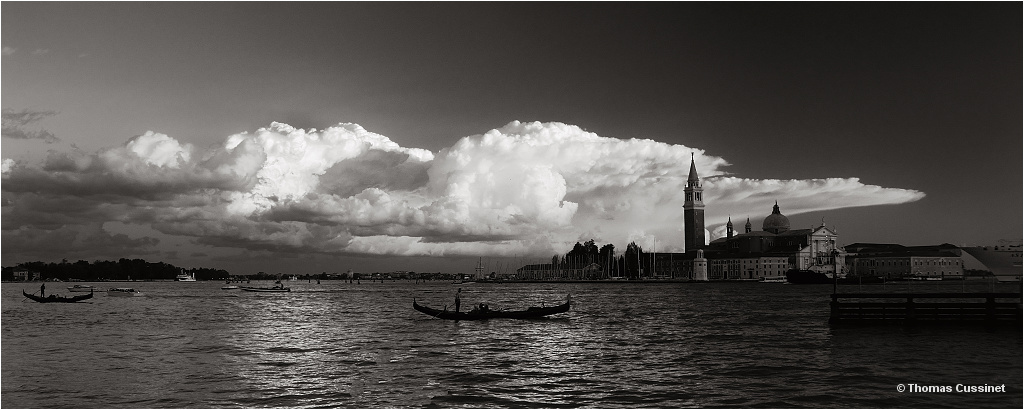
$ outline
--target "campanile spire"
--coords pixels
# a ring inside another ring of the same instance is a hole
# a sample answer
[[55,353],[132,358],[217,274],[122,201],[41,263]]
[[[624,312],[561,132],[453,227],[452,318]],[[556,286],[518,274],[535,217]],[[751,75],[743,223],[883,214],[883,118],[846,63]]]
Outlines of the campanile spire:
[[704,207],[702,200],[702,189],[696,169],[693,153],[691,153],[691,161],[689,173],[685,189],[684,188],[685,200],[683,207],[684,209],[684,239],[685,251],[689,251],[697,249],[703,248],[705,244]]

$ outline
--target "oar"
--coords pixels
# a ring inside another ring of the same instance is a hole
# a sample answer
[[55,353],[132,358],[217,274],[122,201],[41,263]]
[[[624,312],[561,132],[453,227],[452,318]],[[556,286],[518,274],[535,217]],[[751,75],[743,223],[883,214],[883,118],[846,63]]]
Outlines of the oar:
[[448,305],[445,305],[442,311],[435,315],[433,315],[434,318],[438,318],[441,314],[447,312]]
[[[434,318],[438,318],[438,316],[442,313],[444,313],[447,309],[448,304],[444,306],[444,311],[442,311],[435,315],[433,315]],[[414,304],[416,304],[416,301],[414,297]]]

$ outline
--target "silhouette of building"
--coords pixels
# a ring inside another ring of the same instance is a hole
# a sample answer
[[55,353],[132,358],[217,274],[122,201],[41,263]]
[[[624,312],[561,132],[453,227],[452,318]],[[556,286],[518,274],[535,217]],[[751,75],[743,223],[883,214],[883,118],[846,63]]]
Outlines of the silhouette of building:
[[792,230],[789,218],[782,214],[777,200],[771,212],[764,220],[760,231],[752,231],[752,226],[748,217],[743,234],[736,234],[730,217],[726,225],[726,237],[717,239],[705,245],[703,190],[692,158],[685,191],[684,216],[684,253],[657,253],[652,257],[653,277],[698,280],[757,280],[765,277],[782,276],[790,269],[809,270],[827,273],[843,272],[845,252],[836,246],[839,234],[823,225],[809,229]]
[[703,248],[706,242],[705,235],[704,212],[704,206],[702,198],[703,192],[692,155],[691,153],[691,164],[686,185],[684,189],[685,201],[683,206],[684,210],[684,251],[690,251]]
[[954,245],[948,244],[929,246],[906,246],[895,244],[863,243],[856,243],[843,247],[848,254],[848,270],[851,275],[856,276],[882,277],[887,279],[904,278],[948,278],[959,279],[963,277],[964,271],[960,249]]
[[522,280],[572,280],[597,279],[602,270],[600,264],[593,263],[578,266],[558,264],[534,264],[526,265],[516,270],[516,274],[515,279]]

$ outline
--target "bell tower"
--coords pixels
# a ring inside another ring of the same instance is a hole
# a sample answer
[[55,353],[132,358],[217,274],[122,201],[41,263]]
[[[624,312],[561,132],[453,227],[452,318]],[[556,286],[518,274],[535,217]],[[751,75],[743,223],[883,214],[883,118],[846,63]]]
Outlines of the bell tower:
[[702,189],[693,158],[693,153],[691,153],[691,164],[687,181],[684,191],[685,196],[684,209],[684,239],[685,251],[697,250],[703,248],[706,242],[705,238],[704,205],[702,201]]

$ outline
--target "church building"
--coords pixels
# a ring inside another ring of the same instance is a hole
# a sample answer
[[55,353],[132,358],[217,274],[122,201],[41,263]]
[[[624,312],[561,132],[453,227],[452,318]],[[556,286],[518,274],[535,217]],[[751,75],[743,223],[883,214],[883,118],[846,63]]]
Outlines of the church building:
[[684,253],[661,253],[654,255],[653,276],[663,278],[687,279],[700,281],[709,280],[758,280],[762,278],[784,276],[789,269],[809,270],[830,273],[841,271],[844,264],[844,252],[837,247],[838,234],[824,225],[808,229],[791,229],[789,218],[781,213],[778,201],[774,205],[771,213],[765,218],[760,231],[752,231],[751,221],[747,219],[743,233],[735,233],[731,217],[728,222],[726,237],[717,239],[706,244],[705,236],[703,192],[693,159],[691,165],[685,189],[684,216]]

